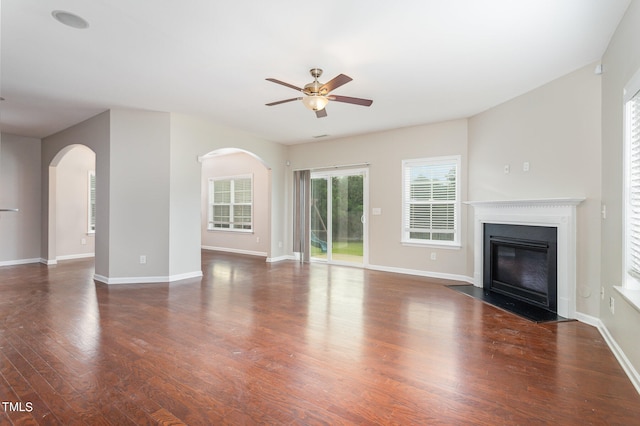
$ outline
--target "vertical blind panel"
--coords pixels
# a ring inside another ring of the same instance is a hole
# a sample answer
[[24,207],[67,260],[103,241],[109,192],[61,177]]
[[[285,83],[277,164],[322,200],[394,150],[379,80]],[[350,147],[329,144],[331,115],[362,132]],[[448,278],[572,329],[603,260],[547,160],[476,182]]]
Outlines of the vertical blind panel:
[[628,194],[628,216],[627,220],[628,228],[628,265],[630,274],[640,279],[640,95],[636,94],[628,103],[629,110],[628,119],[629,154]]
[[300,260],[304,262],[308,262],[310,258],[310,243],[311,230],[309,225],[311,202],[310,204],[311,186],[311,175],[310,170],[299,170],[294,172],[294,177],[293,181],[294,187],[294,218],[293,241],[293,251],[300,253]]

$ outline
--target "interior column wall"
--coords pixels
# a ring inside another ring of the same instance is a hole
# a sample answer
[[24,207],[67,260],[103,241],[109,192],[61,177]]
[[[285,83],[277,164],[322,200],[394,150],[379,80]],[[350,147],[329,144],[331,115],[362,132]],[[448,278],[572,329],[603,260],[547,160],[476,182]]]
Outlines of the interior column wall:
[[170,274],[169,237],[170,195],[170,125],[168,113],[133,110],[112,110],[110,125],[110,166],[111,174],[109,191],[110,243],[109,252],[110,264],[108,278],[108,282],[133,281],[149,282],[169,280]]
[[96,204],[98,208],[96,219],[95,254],[95,270],[97,275],[109,276],[109,222],[110,151],[110,112],[106,111],[83,122],[43,139],[41,146],[42,211],[41,220],[41,258],[45,261],[55,261],[56,256],[54,235],[55,225],[55,198],[51,195],[55,188],[55,182],[50,182],[50,165],[57,154],[66,147],[72,145],[86,145],[96,153]]

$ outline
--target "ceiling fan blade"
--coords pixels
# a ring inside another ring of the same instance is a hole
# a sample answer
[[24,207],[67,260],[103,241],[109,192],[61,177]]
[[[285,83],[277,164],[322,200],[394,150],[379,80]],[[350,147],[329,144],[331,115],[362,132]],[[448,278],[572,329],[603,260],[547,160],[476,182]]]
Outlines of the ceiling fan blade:
[[332,95],[328,97],[329,100],[334,101],[354,104],[364,106],[370,106],[373,102],[372,100],[350,97],[346,96]]
[[303,98],[301,97],[296,97],[298,98],[294,98],[278,101],[274,102],[265,104],[267,106],[272,106],[281,104],[294,101],[300,100]]
[[340,74],[331,80],[320,87],[319,92],[322,93],[328,93],[337,88],[353,80],[352,78],[344,74]]
[[279,84],[293,89],[297,91],[302,91],[302,89],[298,87],[288,83],[272,78],[266,78],[266,80],[271,82]]
[[316,111],[316,114],[317,118],[322,118],[327,116],[326,108],[325,110],[324,108],[321,110]]

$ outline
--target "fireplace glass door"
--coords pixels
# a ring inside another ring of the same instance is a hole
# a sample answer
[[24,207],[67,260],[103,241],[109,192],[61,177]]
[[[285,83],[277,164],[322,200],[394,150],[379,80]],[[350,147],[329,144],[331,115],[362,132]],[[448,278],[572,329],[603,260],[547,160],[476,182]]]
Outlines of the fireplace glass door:
[[498,293],[536,305],[555,312],[557,308],[557,230],[553,227],[501,224],[486,224],[484,226],[484,288],[488,291]]
[[493,262],[492,287],[493,291],[506,292],[515,296],[520,296],[548,307],[548,247],[545,243],[535,244],[520,244],[509,241],[494,239],[491,246],[491,255]]

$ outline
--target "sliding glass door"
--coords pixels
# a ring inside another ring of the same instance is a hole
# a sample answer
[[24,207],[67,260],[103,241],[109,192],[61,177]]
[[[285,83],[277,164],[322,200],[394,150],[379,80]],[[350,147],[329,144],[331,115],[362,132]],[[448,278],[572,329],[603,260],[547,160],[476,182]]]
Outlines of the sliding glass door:
[[366,169],[325,172],[315,172],[311,174],[310,245],[311,260],[324,261],[333,263],[356,264],[362,265],[366,263],[366,228],[365,223],[367,183]]

